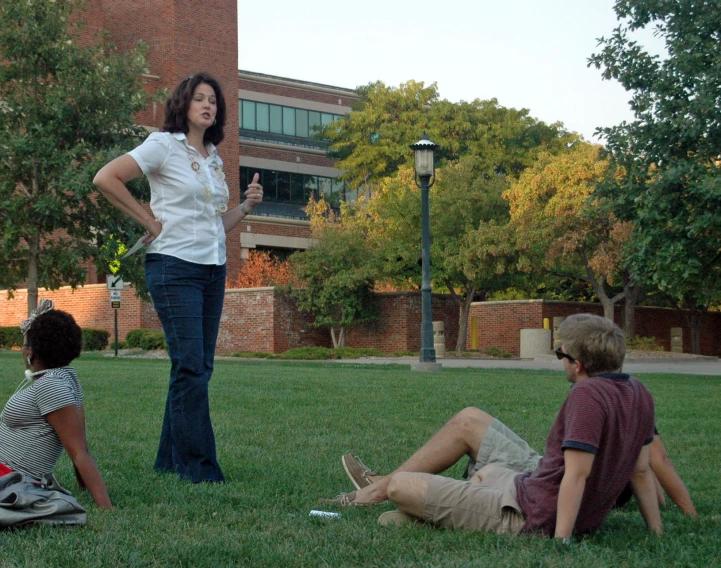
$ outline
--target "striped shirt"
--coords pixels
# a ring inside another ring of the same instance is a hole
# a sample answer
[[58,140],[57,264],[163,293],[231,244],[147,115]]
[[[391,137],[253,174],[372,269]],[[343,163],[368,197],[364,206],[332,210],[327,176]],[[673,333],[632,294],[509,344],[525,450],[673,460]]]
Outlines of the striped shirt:
[[45,474],[52,472],[62,452],[63,447],[55,431],[45,418],[47,414],[74,404],[82,409],[83,394],[75,369],[68,367],[49,370],[34,381],[32,385],[18,392],[11,397],[0,415],[0,462],[14,470],[38,480]]

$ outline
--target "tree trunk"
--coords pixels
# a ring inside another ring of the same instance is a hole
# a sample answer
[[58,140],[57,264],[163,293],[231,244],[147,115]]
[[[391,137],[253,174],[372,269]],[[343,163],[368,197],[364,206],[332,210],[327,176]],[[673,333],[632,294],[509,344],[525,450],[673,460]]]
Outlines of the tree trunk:
[[39,265],[40,243],[40,238],[39,234],[33,234],[28,241],[28,280],[27,284],[28,296],[27,312],[28,310],[28,317],[32,311],[37,308],[38,302]]
[[704,311],[699,309],[694,304],[694,307],[683,309],[682,312],[689,326],[691,334],[691,354],[700,354],[700,330],[702,318]]
[[341,327],[339,331],[338,337],[336,338],[335,328],[332,327],[330,328],[333,347],[335,349],[341,348],[345,347],[346,331],[346,327]]
[[[27,284],[28,296],[28,318],[31,312],[37,308],[38,302],[39,268],[40,244],[40,233],[38,232],[31,235],[28,241],[28,280]],[[33,162],[32,196],[37,197],[39,194],[39,179],[38,175],[37,158]],[[37,84],[34,89],[37,90]]]
[[614,322],[614,307],[617,302],[624,298],[624,292],[619,293],[612,298],[609,298],[605,288],[606,279],[603,275],[599,278],[597,278],[586,258],[585,255],[581,254],[581,258],[584,264],[587,276],[586,279],[592,286],[603,307],[604,313],[604,317]]
[[635,337],[635,308],[642,288],[631,280],[627,278],[624,287],[624,308],[623,331],[629,340],[633,340]]
[[459,354],[466,351],[469,317],[470,309],[475,291],[475,287],[470,285],[470,290],[466,289],[466,296],[461,305],[458,340],[457,339],[456,350]]
[[702,312],[698,311],[693,311],[691,318],[691,349],[693,354],[700,354],[700,334],[701,320]]
[[453,300],[458,304],[460,312],[459,331],[456,347],[456,352],[460,353],[465,352],[466,348],[468,321],[468,317],[470,309],[470,304],[472,303],[476,288],[473,283],[467,283],[463,297],[459,296],[455,291],[450,280],[446,279],[445,283]]

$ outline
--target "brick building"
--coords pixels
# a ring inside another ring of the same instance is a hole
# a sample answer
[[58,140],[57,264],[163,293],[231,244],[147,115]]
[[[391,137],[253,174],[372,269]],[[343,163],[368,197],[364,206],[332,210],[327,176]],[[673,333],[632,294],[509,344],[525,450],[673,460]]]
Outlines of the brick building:
[[[223,86],[228,108],[225,141],[219,146],[230,191],[230,207],[240,204],[242,187],[258,172],[265,190],[265,201],[227,237],[229,282],[236,277],[248,252],[253,249],[272,250],[279,256],[311,245],[309,223],[302,209],[311,194],[323,195],[332,203],[356,198],[337,179],[339,172],[326,156],[323,142],[313,137],[314,127],[323,126],[349,112],[357,96],[353,90],[238,70],[238,40],[237,1],[221,0],[201,6],[176,0],[88,0],[83,16],[86,42],[101,29],[107,29],[120,50],[134,48],[141,39],[148,45],[149,72],[146,77],[148,89],[172,88],[191,73],[204,70],[213,74]],[[220,331],[219,352],[248,351],[280,352],[301,345],[329,345],[328,334],[311,328],[308,321],[288,300],[267,289],[229,290]],[[498,346],[518,355],[520,329],[542,327],[543,318],[583,311],[600,312],[600,306],[534,301],[527,302],[474,304],[468,345],[469,349],[474,327],[479,347]],[[384,319],[349,331],[348,345],[374,347],[387,352],[417,350],[420,344],[420,296],[412,294],[380,294],[376,299]],[[65,288],[41,295],[54,298],[59,306],[73,313],[82,326],[113,330],[113,312],[109,306],[103,277],[91,271],[86,287],[75,291]],[[665,343],[671,326],[683,327],[684,351],[689,351],[690,331],[680,311],[639,307],[636,320],[637,334],[656,337]],[[152,307],[137,300],[126,290],[118,319],[121,340],[132,328],[160,328]],[[446,348],[454,348],[458,331],[458,307],[447,297],[433,295],[433,319],[445,321]],[[16,325],[26,316],[27,292],[19,289],[11,301],[0,291],[0,326]],[[701,351],[708,355],[721,355],[721,314],[707,314],[704,318]],[[138,122],[152,131],[162,127],[163,105],[155,103],[138,116]]]
[[352,200],[355,196],[337,179],[340,173],[326,155],[325,144],[313,136],[315,130],[350,112],[352,103],[357,99],[356,93],[352,90],[244,71],[238,71],[238,82],[240,153],[240,188],[245,187],[257,172],[264,189],[264,201],[241,226],[240,238],[241,258],[245,258],[251,249],[271,249],[282,257],[289,251],[308,248],[310,241],[309,223],[303,209],[311,195],[324,196],[327,201],[337,204],[341,200]]
[[[270,249],[282,256],[310,245],[309,223],[302,209],[311,193],[322,194],[331,202],[353,198],[337,180],[339,172],[326,154],[323,142],[313,138],[314,127],[325,125],[350,111],[357,96],[353,90],[238,70],[238,42],[237,1],[220,0],[202,8],[202,20],[213,25],[199,24],[199,8],[192,3],[173,0],[90,0],[81,18],[86,24],[85,33],[89,35],[105,28],[120,50],[133,49],[140,40],[147,44],[149,72],[145,77],[150,92],[165,88],[172,90],[182,79],[200,70],[212,73],[221,83],[228,107],[225,139],[219,146],[230,191],[230,208],[240,203],[243,189],[257,171],[265,190],[265,201],[228,236],[228,274],[230,282],[238,275],[242,261],[252,249]],[[164,114],[162,103],[154,102],[146,111],[138,115],[137,122],[152,131],[161,128]],[[101,282],[104,275],[93,276],[89,282]]]

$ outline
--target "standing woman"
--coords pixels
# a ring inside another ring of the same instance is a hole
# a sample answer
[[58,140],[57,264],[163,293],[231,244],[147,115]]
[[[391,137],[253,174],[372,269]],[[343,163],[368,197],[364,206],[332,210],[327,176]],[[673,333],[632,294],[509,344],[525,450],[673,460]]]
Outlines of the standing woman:
[[[94,183],[111,203],[147,229],[146,282],[164,331],[171,360],[170,382],[159,448],[154,467],[157,471],[173,472],[194,482],[223,482],[224,477],[216,458],[215,440],[209,412],[208,385],[211,376],[224,296],[226,271],[226,232],[230,231],[262,201],[263,191],[257,173],[245,193],[246,200],[233,210],[228,211],[229,191],[223,171],[223,164],[215,146],[223,140],[226,115],[225,101],[218,82],[205,72],[183,79],[166,103],[163,132],[152,133],[141,146],[107,164],[95,175]],[[151,191],[150,215],[130,194],[124,183],[144,174],[148,177]]]

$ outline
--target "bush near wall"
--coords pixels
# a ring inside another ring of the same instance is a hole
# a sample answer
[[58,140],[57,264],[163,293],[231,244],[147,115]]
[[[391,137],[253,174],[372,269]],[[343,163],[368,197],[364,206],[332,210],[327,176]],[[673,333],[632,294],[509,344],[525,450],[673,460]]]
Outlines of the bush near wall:
[[0,348],[20,347],[23,343],[23,336],[18,326],[8,326],[6,327],[0,327]]
[[82,328],[82,347],[83,351],[97,351],[106,349],[108,345],[109,335],[110,335],[108,331],[100,329],[88,328]]
[[167,349],[167,344],[165,341],[164,333],[161,331],[146,329],[135,329],[128,332],[125,342],[128,348],[139,348],[145,350],[150,350]]

